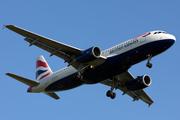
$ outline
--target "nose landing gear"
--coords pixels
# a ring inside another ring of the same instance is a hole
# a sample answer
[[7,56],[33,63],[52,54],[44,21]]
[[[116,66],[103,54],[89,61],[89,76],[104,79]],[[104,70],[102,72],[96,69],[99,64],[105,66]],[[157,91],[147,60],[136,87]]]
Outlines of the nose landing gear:
[[146,65],[148,68],[152,68],[152,63],[150,63],[150,61],[152,57],[151,53],[150,55],[149,53],[147,56],[148,57],[148,61]]

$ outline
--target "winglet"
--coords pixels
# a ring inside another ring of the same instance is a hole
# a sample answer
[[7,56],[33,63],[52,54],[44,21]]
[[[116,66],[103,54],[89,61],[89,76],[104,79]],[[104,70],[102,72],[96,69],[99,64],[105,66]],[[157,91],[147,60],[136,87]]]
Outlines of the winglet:
[[8,26],[15,26],[13,25],[5,25],[4,23],[3,28],[8,28],[9,30]]
[[3,25],[3,30],[6,26],[7,25]]
[[150,107],[152,104],[153,103],[149,103],[148,107]]

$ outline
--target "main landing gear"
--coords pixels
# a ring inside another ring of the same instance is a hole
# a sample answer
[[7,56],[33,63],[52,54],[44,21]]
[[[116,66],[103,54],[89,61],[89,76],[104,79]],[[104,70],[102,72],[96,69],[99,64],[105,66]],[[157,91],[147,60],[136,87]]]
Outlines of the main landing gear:
[[108,90],[106,94],[108,98],[109,96],[112,100],[113,99],[116,97],[116,93],[110,90]]
[[150,61],[152,57],[151,53],[150,55],[149,53],[147,56],[148,57],[148,61],[146,65],[148,68],[152,68],[152,63],[150,63]]
[[74,78],[77,80],[82,80],[83,79],[83,75],[79,72],[78,72],[74,74]]
[[82,74],[84,71],[88,66],[87,64],[87,66],[83,66],[83,64],[80,64],[78,68],[78,73],[77,71],[74,75],[74,79],[77,80],[79,80],[83,81],[83,75]]
[[113,91],[114,87],[116,90],[119,84],[118,80],[113,79],[113,82],[110,90],[107,91],[106,96],[112,98],[110,99],[114,99],[116,97],[116,93],[114,92]]

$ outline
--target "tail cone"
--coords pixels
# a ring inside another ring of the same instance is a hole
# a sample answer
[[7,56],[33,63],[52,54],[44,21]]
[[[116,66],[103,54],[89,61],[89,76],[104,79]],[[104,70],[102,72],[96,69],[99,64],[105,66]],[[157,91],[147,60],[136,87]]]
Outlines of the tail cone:
[[32,87],[29,87],[27,91],[28,92],[32,92]]

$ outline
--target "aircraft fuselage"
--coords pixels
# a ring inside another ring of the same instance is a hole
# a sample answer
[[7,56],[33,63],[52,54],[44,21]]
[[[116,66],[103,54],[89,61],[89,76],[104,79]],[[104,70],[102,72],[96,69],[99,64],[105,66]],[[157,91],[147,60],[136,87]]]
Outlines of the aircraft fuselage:
[[128,70],[131,66],[135,64],[148,59],[148,55],[152,55],[150,56],[153,57],[163,52],[173,45],[176,39],[173,35],[165,33],[166,32],[160,31],[153,31],[141,35],[124,42],[106,50],[102,51],[101,56],[107,57],[107,60],[102,64],[98,66],[93,68],[89,67],[86,68],[85,72],[82,73],[83,77],[83,80],[74,79],[74,74],[78,72],[74,67],[70,66],[64,68],[44,78],[39,81],[40,83],[39,85],[34,87],[30,87],[27,92],[53,92],[66,90],[74,88],[84,84],[93,84],[98,83],[104,80],[109,79]]

